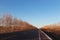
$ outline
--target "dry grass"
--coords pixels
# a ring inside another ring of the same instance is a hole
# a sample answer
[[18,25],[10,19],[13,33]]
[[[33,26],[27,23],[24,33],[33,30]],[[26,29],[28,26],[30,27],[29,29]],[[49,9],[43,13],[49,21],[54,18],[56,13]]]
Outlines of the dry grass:
[[42,27],[44,28],[40,28],[45,31],[54,33],[55,34],[60,35],[60,26],[58,25],[48,25],[46,26]]
[[[0,19],[0,24],[3,24],[2,26],[0,25],[0,33],[4,33],[11,32],[21,31],[31,29],[37,29],[37,28],[24,21],[20,20],[19,20],[16,18],[12,18],[12,17],[8,15],[6,16],[5,16],[1,18]],[[4,27],[4,25],[5,25],[5,26]]]

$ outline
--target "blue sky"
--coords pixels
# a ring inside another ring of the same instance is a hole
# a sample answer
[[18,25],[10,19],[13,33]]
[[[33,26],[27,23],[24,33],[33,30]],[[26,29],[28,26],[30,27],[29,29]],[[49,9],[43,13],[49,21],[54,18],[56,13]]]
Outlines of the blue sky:
[[37,27],[41,27],[48,24],[52,24],[55,23],[60,22],[60,0],[0,0],[0,15],[7,13],[9,13],[13,16],[28,22],[29,23],[36,26]]

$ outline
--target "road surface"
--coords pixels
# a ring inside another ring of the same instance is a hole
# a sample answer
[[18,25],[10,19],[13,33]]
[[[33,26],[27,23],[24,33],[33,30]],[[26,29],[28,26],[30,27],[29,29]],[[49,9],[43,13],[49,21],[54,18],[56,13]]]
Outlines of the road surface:
[[52,40],[48,35],[41,30],[38,30],[39,34],[39,40]]

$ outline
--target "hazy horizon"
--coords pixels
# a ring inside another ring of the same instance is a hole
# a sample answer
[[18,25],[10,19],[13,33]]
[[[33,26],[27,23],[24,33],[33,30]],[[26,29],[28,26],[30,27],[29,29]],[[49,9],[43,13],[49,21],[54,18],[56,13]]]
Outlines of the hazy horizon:
[[34,25],[39,28],[40,27],[41,27],[45,25],[52,24],[60,22],[60,0],[0,0],[0,16],[6,13],[9,13],[13,16],[19,18],[17,19],[21,19],[25,21],[26,21],[31,24]]

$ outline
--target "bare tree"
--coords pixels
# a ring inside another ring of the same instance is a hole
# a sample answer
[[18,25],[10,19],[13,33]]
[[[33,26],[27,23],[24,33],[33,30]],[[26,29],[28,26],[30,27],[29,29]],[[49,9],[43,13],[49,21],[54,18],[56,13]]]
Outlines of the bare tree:
[[10,15],[5,15],[4,17],[3,15],[4,24],[7,25],[11,25],[12,21],[12,16]]

